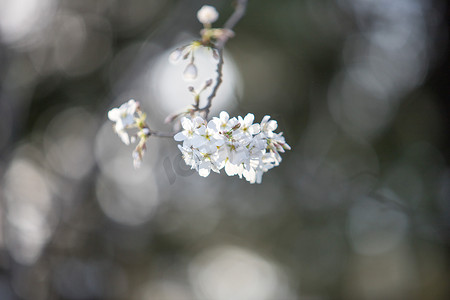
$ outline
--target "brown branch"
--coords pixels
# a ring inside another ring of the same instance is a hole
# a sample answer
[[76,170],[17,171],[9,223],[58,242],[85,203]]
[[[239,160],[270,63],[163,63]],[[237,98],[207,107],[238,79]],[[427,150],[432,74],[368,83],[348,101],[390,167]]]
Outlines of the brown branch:
[[198,111],[203,111],[205,114],[205,118],[207,119],[212,103],[212,101],[215,97],[220,86],[222,82],[222,76],[223,62],[224,64],[223,57],[223,49],[219,49],[219,61],[217,65],[216,74],[217,72],[216,82],[214,86],[213,87],[211,94],[208,96],[206,105]]
[[[248,0],[237,0],[234,12],[228,19],[223,27],[225,33],[222,38],[218,40],[215,46],[218,52],[219,58],[216,71],[217,75],[215,85],[214,85],[210,94],[207,98],[207,102],[204,107],[200,108],[198,102],[193,105],[194,111],[204,112],[206,120],[207,119],[213,99],[216,97],[218,90],[222,83],[223,69],[224,60],[223,59],[223,48],[231,36],[232,38],[232,30],[244,15],[247,7]],[[160,137],[173,137],[175,133],[167,133],[156,131],[150,130],[150,135]]]
[[[206,105],[198,110],[205,112],[205,119],[207,119],[213,99],[215,98],[218,90],[222,82],[224,60],[223,59],[223,48],[228,40],[232,36],[228,34],[224,34],[222,38],[217,42],[216,47],[219,53],[219,59],[216,70],[217,76],[215,85],[213,87],[211,94],[208,96]],[[231,32],[234,27],[240,20],[244,16],[246,9],[248,0],[237,0],[235,9],[233,13],[225,23],[223,29]]]
[[157,131],[151,130],[149,129],[150,134],[149,136],[163,137],[174,138],[172,137],[176,134],[174,133],[170,133]]

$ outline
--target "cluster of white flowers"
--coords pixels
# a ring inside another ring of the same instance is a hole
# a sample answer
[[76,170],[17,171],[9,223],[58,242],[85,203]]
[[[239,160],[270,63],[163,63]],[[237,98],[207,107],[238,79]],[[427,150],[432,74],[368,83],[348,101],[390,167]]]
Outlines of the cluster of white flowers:
[[[178,145],[186,164],[197,171],[199,175],[205,177],[209,175],[211,171],[219,173],[222,168],[227,175],[243,177],[251,183],[261,183],[263,174],[274,167],[279,165],[282,159],[279,153],[291,149],[285,140],[282,133],[274,133],[278,125],[275,120],[270,120],[270,116],[265,116],[259,124],[254,122],[254,115],[250,113],[243,118],[240,116],[231,118],[227,112],[222,111],[219,116],[208,121],[207,117],[212,98],[220,84],[221,68],[223,63],[221,50],[226,41],[234,35],[232,29],[222,28],[212,28],[212,24],[218,19],[219,14],[214,7],[205,5],[197,12],[197,17],[204,27],[200,33],[202,38],[174,50],[170,55],[169,60],[173,63],[177,63],[183,60],[188,62],[183,73],[184,80],[191,81],[197,78],[198,71],[195,62],[195,54],[198,49],[203,48],[211,51],[213,57],[218,60],[217,71],[219,77],[213,89],[213,93],[208,97],[208,105],[203,108],[199,108],[200,94],[212,85],[212,79],[207,80],[202,88],[195,90],[191,85],[188,89],[194,95],[194,103],[191,108],[168,117],[166,122],[175,122],[175,130],[178,131],[180,122],[183,130],[173,136],[176,141],[182,141],[182,145]],[[126,145],[139,141],[132,155],[135,168],[140,167],[146,148],[146,142],[150,136],[172,136],[171,133],[161,133],[150,130],[146,122],[146,115],[141,109],[139,103],[131,99],[117,108],[111,109],[108,114],[108,118],[115,123],[114,130]],[[126,132],[130,129],[134,129],[136,133],[130,136]]]
[[121,139],[126,145],[130,145],[130,139],[128,134],[125,129],[129,128],[134,126],[135,122],[135,115],[138,105],[135,100],[131,99],[129,101],[121,105],[120,107],[111,109],[108,113],[108,117],[111,121],[115,122],[114,127],[115,132],[118,134]]
[[[140,109],[139,103],[132,99],[128,101],[120,106],[121,107],[111,109],[108,113],[108,117],[114,124],[114,130],[125,144],[130,145],[130,139],[133,144],[138,139],[140,139],[132,154],[134,167],[139,169],[146,149],[146,141],[150,135],[150,131],[145,121],[146,115]],[[131,139],[126,130],[132,128],[138,129],[137,130],[136,134],[132,135]]]
[[209,175],[211,170],[218,173],[224,168],[227,175],[231,176],[236,175],[243,177],[251,183],[261,183],[263,174],[281,162],[280,152],[292,149],[285,141],[282,133],[273,133],[277,126],[276,120],[270,120],[270,116],[265,116],[260,123],[253,123],[254,115],[250,113],[243,118],[241,116],[230,118],[227,112],[221,111],[219,118],[215,117],[208,122],[198,116],[192,119],[185,117],[181,120],[183,130],[174,136],[175,141],[180,141],[184,143],[178,146],[187,165],[198,171],[199,175],[205,177]]

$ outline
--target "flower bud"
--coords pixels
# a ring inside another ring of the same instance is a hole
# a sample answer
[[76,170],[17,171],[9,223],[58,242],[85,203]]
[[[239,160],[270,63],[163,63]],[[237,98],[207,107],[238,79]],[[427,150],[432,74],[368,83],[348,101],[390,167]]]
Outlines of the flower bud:
[[173,64],[177,63],[180,59],[182,55],[182,50],[179,48],[178,48],[171,52],[171,54],[169,56],[169,62],[173,63]]
[[213,6],[205,5],[197,12],[197,17],[199,21],[203,24],[210,24],[216,21],[217,20],[219,15],[217,11]]
[[198,74],[197,67],[192,63],[191,63],[187,65],[183,73],[183,78],[187,81],[191,81],[196,79]]
[[142,153],[141,149],[136,148],[133,152],[132,155],[133,161],[133,165],[135,169],[136,169],[140,168],[142,161]]

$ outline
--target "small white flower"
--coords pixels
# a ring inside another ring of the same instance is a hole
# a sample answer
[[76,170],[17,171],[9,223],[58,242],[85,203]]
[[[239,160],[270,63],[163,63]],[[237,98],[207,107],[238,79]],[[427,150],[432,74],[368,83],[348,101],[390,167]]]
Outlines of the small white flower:
[[218,130],[222,132],[227,132],[229,131],[238,124],[238,122],[237,118],[230,118],[228,113],[224,111],[223,111],[219,114],[219,118],[215,117],[213,117],[212,122],[214,122]]
[[275,148],[277,152],[278,151],[284,153],[286,149],[287,150],[291,150],[291,148],[285,141],[285,139],[282,132],[280,133],[274,133],[272,137],[273,138],[268,139],[269,143],[269,146],[272,146],[272,148]]
[[215,138],[216,134],[213,130],[209,128],[204,125],[201,125],[196,131],[192,139],[190,139],[190,144],[195,148],[202,152],[218,151],[217,150],[217,146],[220,146],[224,142]]
[[184,147],[180,145],[178,145],[178,147],[182,154],[182,157],[187,165],[191,166],[191,169],[196,169],[197,171],[199,163],[201,162],[199,158],[198,152],[196,151],[198,153],[194,153],[194,150],[190,147]]
[[135,100],[131,99],[129,101],[123,104],[118,108],[111,109],[108,113],[108,117],[111,121],[115,122],[114,129],[121,139],[126,145],[130,145],[130,139],[125,129],[135,124],[135,120],[134,115],[138,106]]
[[129,126],[133,125],[135,122],[134,117],[135,111],[136,113],[137,104],[135,100],[131,99],[129,101],[123,104],[118,108],[114,108],[109,111],[108,114],[108,118],[115,123],[116,130],[120,130],[124,129]]
[[211,24],[215,22],[218,19],[219,15],[217,11],[213,6],[205,5],[201,7],[201,8],[197,13],[197,17],[199,21],[203,24]]
[[278,125],[276,120],[270,120],[270,116],[269,115],[265,115],[267,116],[264,116],[260,124],[260,128],[261,132],[265,134],[267,138],[268,137],[272,137],[273,133],[274,129],[275,131]]
[[216,149],[210,147],[209,151],[205,152],[201,152],[201,160],[202,160],[198,167],[199,176],[206,177],[209,175],[211,170],[217,173],[220,173],[220,168],[217,164],[217,160],[218,156]]
[[248,141],[251,141],[248,139],[251,139],[253,135],[258,134],[260,131],[260,125],[258,124],[253,124],[254,119],[254,115],[250,113],[243,118],[240,116],[238,116],[238,123],[240,124],[239,131],[240,129],[239,134],[240,134],[239,138],[244,139]]
[[226,173],[230,176],[238,174],[237,172],[238,168],[243,162],[248,160],[249,156],[249,152],[245,145],[236,140],[232,140],[226,142],[223,146],[218,149],[219,155],[219,160],[224,162],[225,168]]
[[192,140],[198,135],[197,131],[199,127],[201,127],[203,123],[204,125],[204,121],[201,117],[197,117],[192,120],[184,116],[181,120],[181,124],[184,130],[178,133],[173,137],[177,141],[183,141],[183,147],[190,147],[192,144]]

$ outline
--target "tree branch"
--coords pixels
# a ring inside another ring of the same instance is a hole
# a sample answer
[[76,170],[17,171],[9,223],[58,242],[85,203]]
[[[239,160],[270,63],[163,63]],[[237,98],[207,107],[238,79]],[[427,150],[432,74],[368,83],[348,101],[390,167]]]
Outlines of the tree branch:
[[[210,95],[208,96],[206,105],[198,110],[205,112],[205,118],[207,119],[212,103],[212,101],[216,96],[218,90],[222,82],[223,70],[222,72],[224,62],[223,57],[223,48],[231,35],[224,34],[223,38],[217,42],[216,47],[219,53],[219,59],[216,71],[217,75],[215,84]],[[222,29],[231,31],[244,15],[247,7],[248,0],[237,0],[235,10],[233,13],[225,23]]]
[[[210,94],[207,98],[207,103],[201,108],[199,108],[199,102],[193,105],[195,111],[205,112],[204,113],[207,120],[213,100],[216,96],[218,90],[222,83],[223,71],[223,66],[224,62],[223,57],[223,49],[226,43],[232,35],[225,32],[222,38],[218,40],[215,46],[218,52],[219,58],[216,71],[217,75],[215,85],[214,85]],[[245,14],[246,9],[248,0],[237,0],[234,12],[228,19],[225,23],[222,29],[231,33],[233,28],[240,20]],[[150,130],[150,135],[161,137],[173,137],[175,133],[167,133],[156,131]]]
[[[225,29],[232,30],[234,27],[240,20],[245,14],[248,0],[237,0],[237,2],[234,13],[232,14],[226,22],[223,28]],[[219,48],[223,48],[223,45],[218,44]],[[226,42],[225,40],[223,44]]]
[[223,49],[219,49],[219,61],[217,65],[216,74],[217,72],[216,82],[214,86],[213,87],[211,94],[208,96],[206,105],[198,111],[203,111],[205,114],[205,118],[207,118],[212,104],[212,101],[215,97],[220,86],[222,82],[222,76],[223,62],[224,64],[223,57]]
[[170,133],[157,131],[151,130],[149,128],[150,135],[149,136],[163,137],[167,137],[174,138],[172,137],[176,134],[174,133]]

